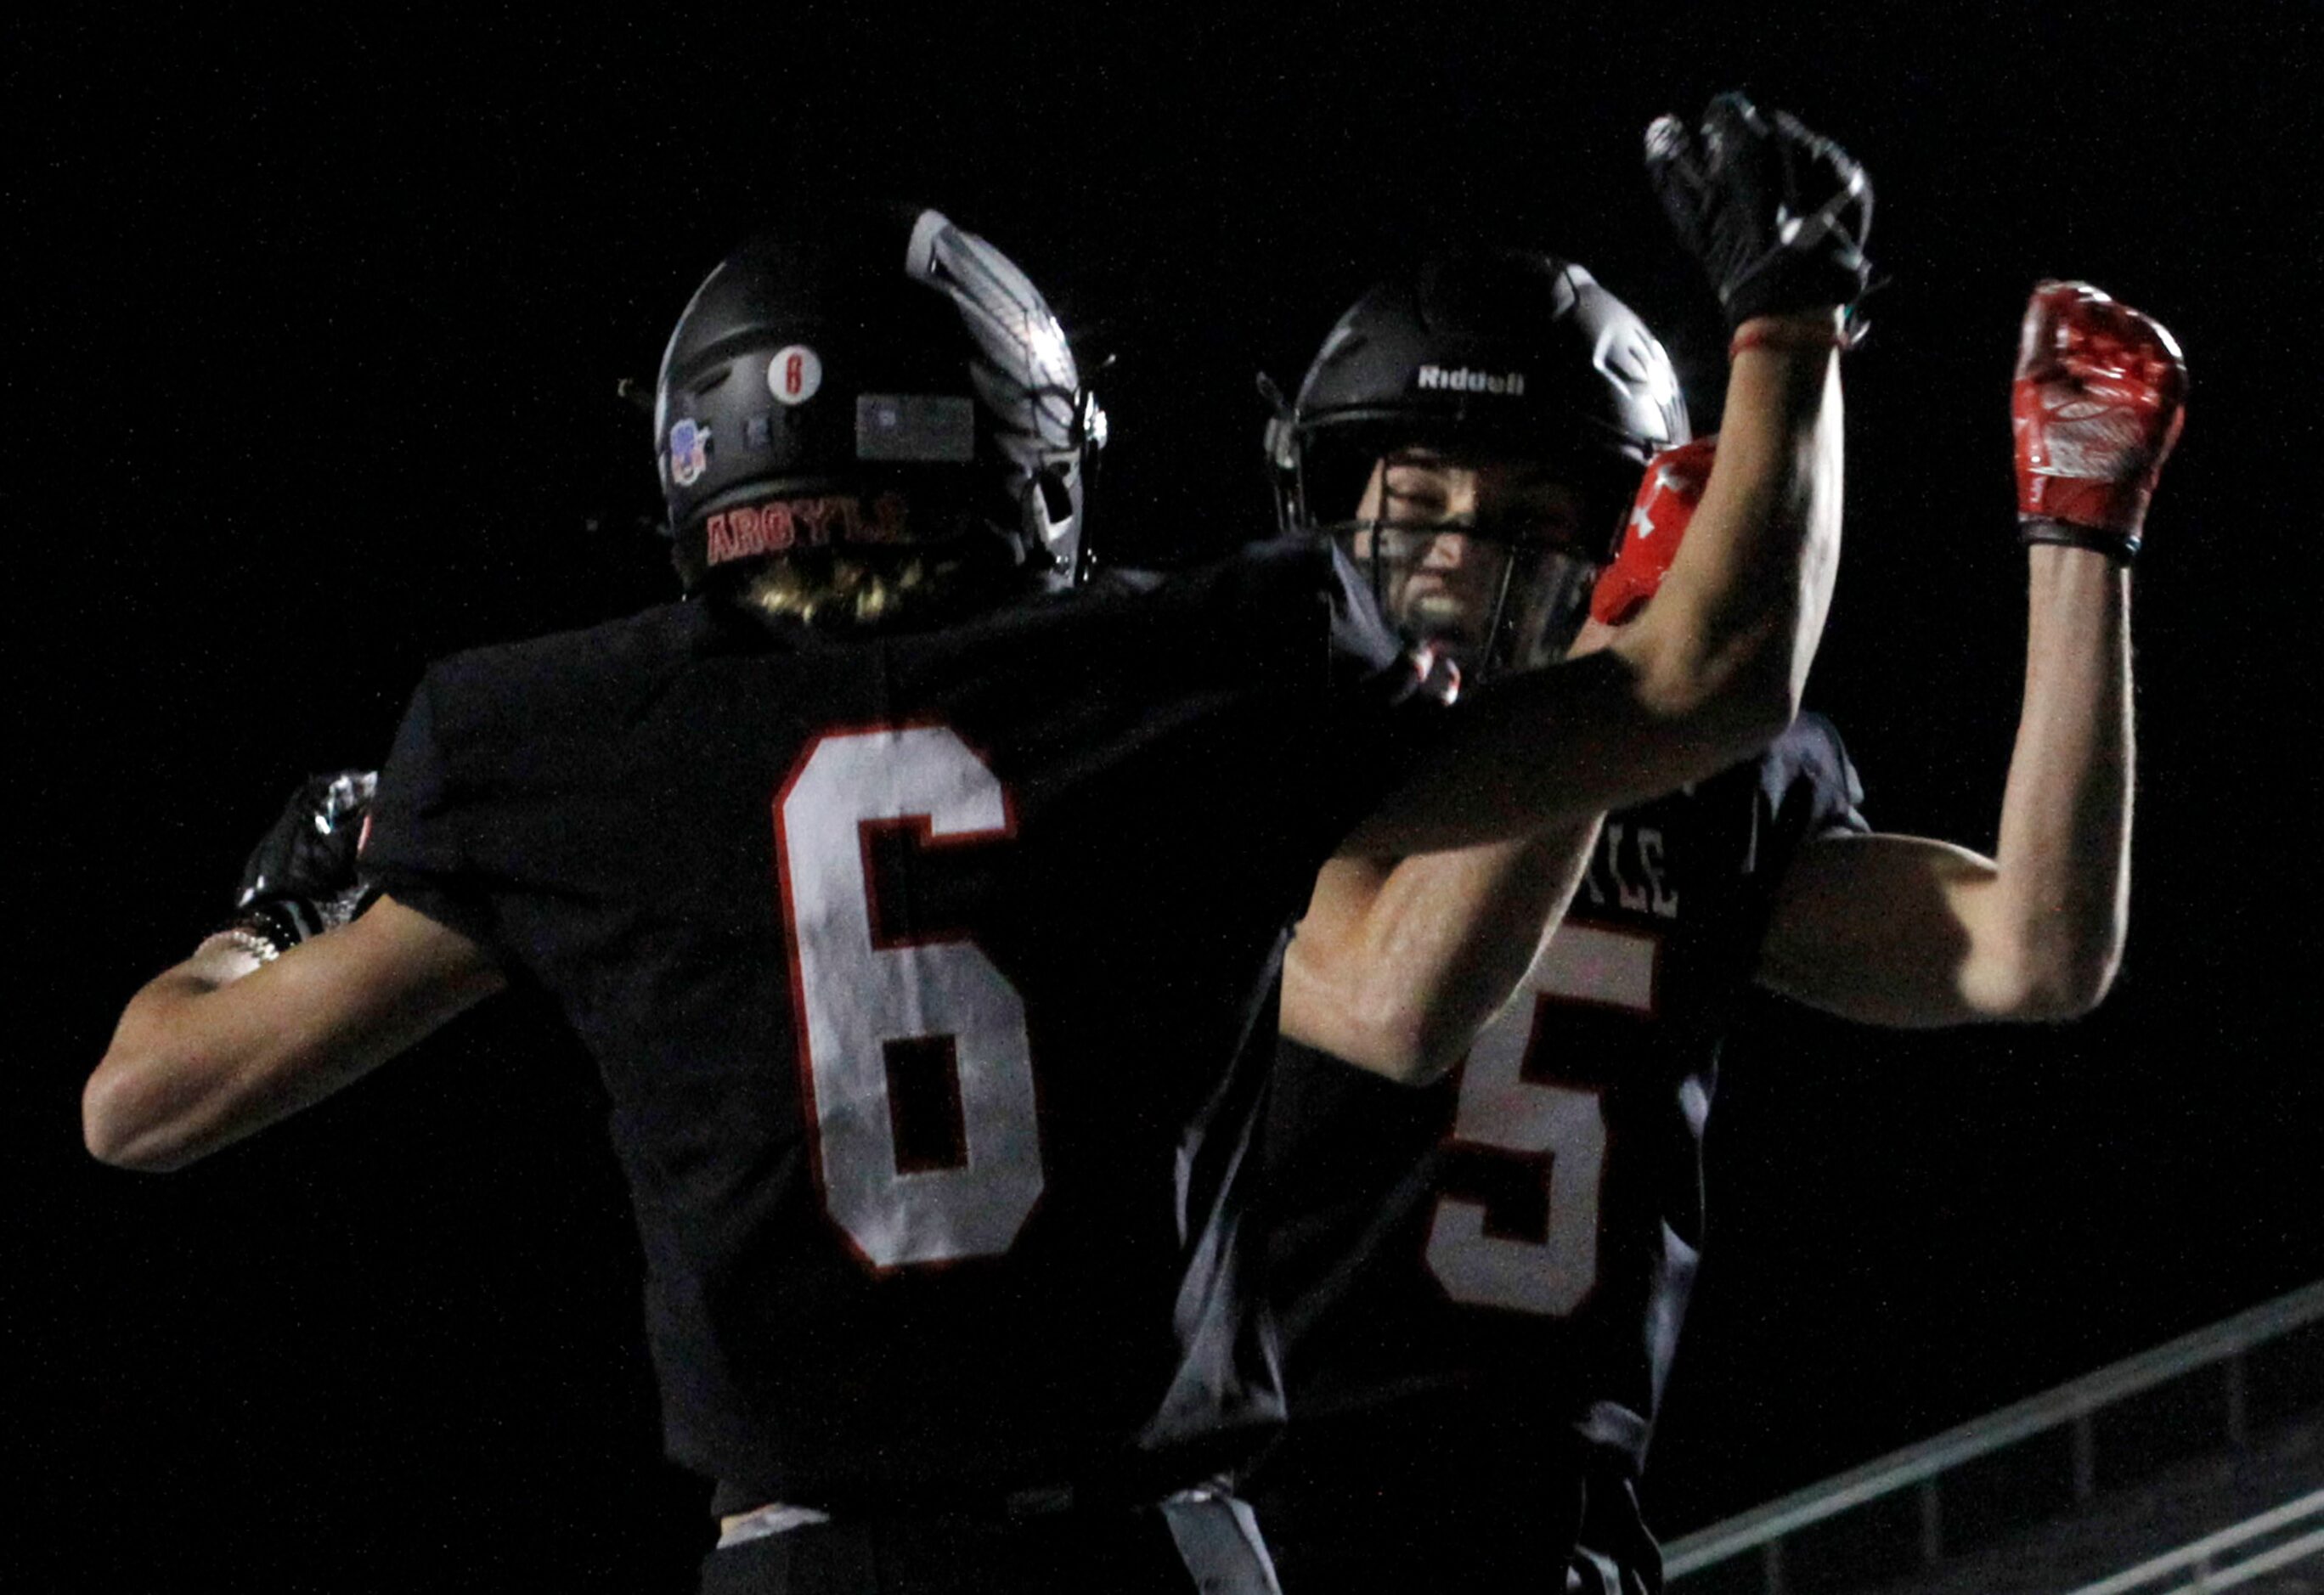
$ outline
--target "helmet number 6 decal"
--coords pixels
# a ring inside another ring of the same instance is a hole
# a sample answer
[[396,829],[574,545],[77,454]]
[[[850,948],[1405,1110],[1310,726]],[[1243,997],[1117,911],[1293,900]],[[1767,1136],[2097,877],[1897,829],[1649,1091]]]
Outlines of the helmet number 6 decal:
[[823,375],[822,363],[814,349],[805,345],[789,345],[776,352],[768,364],[767,384],[773,398],[788,407],[802,404],[814,397],[820,386]]
[[[1008,795],[981,758],[948,728],[926,725],[825,734],[811,746],[775,799],[774,820],[804,1089],[826,1212],[868,1263],[883,1269],[1000,1254],[1010,1248],[1044,1187],[1037,1105],[1023,1000],[980,947],[964,938],[906,941],[881,936],[868,863],[867,828],[912,827],[927,848],[994,841],[1014,833]],[[910,1145],[899,1093],[908,1080],[951,1121],[936,1157]]]

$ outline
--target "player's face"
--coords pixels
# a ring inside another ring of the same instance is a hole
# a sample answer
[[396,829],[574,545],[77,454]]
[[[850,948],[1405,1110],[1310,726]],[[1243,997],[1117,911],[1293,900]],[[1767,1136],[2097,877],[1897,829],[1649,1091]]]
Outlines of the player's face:
[[[1448,650],[1472,670],[1490,663],[1536,663],[1536,654],[1562,647],[1559,621],[1594,580],[1598,566],[1586,551],[1582,496],[1550,466],[1517,458],[1463,456],[1417,448],[1396,451],[1377,461],[1359,508],[1350,551],[1360,567],[1376,573],[1384,613],[1407,634]],[[1495,630],[1503,633],[1505,658],[1495,658]]]

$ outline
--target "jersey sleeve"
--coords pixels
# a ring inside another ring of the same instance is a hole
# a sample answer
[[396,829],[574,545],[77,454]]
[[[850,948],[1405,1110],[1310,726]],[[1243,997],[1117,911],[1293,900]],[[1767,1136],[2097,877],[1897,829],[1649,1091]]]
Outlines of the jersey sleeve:
[[1783,779],[1803,788],[1807,811],[1803,829],[1808,840],[1838,834],[1868,834],[1871,828],[1860,809],[1864,796],[1860,779],[1832,722],[1819,714],[1803,714],[1786,736]]
[[459,774],[439,735],[437,696],[441,687],[438,673],[431,670],[413,694],[380,779],[361,846],[359,863],[365,879],[396,899],[501,955],[492,905],[478,879]]
[[1194,652],[1167,685],[1169,693],[1240,698],[1247,707],[1250,742],[1231,755],[1236,769],[1246,771],[1245,807],[1266,816],[1257,826],[1284,860],[1311,870],[1402,780],[1434,745],[1444,719],[1442,702],[1429,696],[1419,663],[1384,619],[1357,570],[1325,539],[1287,535],[1247,544],[1227,559],[1173,577],[1157,595],[1170,622],[1155,634]]
[[1349,687],[1369,688],[1395,702],[1418,685],[1424,674],[1421,663],[1383,616],[1366,582],[1337,544],[1325,544],[1329,561],[1327,601],[1330,613],[1330,650],[1334,678]]
[[1415,654],[1381,614],[1366,583],[1336,545],[1324,544],[1329,558],[1327,601],[1329,613],[1326,722],[1331,726],[1323,770],[1328,832],[1333,847],[1424,761],[1444,729],[1449,696],[1440,690],[1425,659]]

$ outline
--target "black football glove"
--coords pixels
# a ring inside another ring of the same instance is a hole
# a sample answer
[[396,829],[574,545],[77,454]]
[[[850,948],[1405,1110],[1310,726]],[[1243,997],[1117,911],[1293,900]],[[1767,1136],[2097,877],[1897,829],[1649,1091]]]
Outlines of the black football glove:
[[1685,247],[1702,263],[1732,327],[1762,315],[1855,304],[1871,275],[1864,250],[1872,213],[1872,186],[1863,168],[1837,145],[1780,110],[1766,117],[1738,91],[1711,100],[1697,135],[1674,115],[1659,116],[1646,132],[1646,159],[1649,176]]
[[376,772],[352,770],[309,778],[292,795],[282,813],[249,856],[237,891],[233,927],[260,936],[279,952],[349,920],[369,905],[372,891],[356,878],[356,849],[377,780]]

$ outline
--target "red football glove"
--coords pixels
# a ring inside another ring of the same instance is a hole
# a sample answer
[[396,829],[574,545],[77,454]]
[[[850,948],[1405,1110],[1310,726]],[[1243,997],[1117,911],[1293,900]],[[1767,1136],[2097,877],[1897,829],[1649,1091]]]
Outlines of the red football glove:
[[1709,436],[1656,454],[1649,463],[1615,557],[1600,576],[1592,593],[1591,618],[1609,626],[1628,623],[1655,593],[1674,559],[1711,474],[1717,439]]
[[2173,337],[2161,325],[2085,282],[2043,281],[2034,290],[2023,322],[2012,402],[2021,528],[2025,540],[2093,548],[2126,562],[2137,553],[2144,514],[2161,469],[2181,429],[2188,373]]

